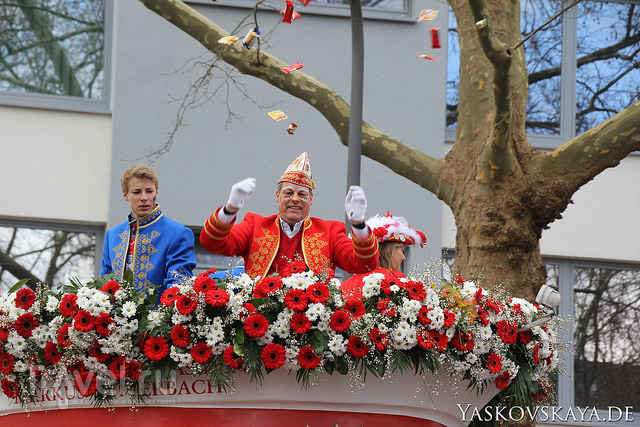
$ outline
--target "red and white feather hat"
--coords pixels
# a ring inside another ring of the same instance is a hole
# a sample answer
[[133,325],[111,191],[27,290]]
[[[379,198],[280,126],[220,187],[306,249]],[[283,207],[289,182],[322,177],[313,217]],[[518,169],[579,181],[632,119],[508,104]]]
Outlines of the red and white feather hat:
[[379,242],[398,242],[403,243],[408,246],[423,247],[427,240],[425,234],[417,230],[412,229],[408,224],[407,220],[403,217],[396,217],[387,212],[386,216],[381,216],[377,215],[367,220],[367,224],[378,241]]

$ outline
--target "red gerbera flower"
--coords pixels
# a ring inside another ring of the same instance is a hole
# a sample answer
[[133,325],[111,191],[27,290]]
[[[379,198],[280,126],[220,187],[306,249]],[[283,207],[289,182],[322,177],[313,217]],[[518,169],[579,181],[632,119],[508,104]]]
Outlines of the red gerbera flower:
[[432,320],[428,317],[428,313],[433,309],[425,306],[422,306],[417,314],[417,318],[420,323],[424,325],[430,324]]
[[254,298],[261,298],[265,297],[282,288],[283,284],[282,279],[277,276],[267,276],[259,281],[254,289]]
[[487,365],[491,373],[498,373],[501,371],[502,367],[502,359],[497,353],[493,352],[489,355],[487,362]]
[[69,338],[69,333],[68,331],[71,325],[67,323],[65,323],[59,328],[57,336],[58,345],[62,347],[68,347],[72,345],[72,343]]
[[215,307],[224,307],[228,302],[230,298],[229,293],[225,290],[221,288],[216,288],[208,291],[205,298],[205,302]]
[[444,310],[444,328],[448,328],[454,325],[455,321],[455,314],[451,312]]
[[484,304],[487,309],[492,309],[497,315],[501,312],[504,307],[502,303],[491,298],[487,298]]
[[186,295],[178,295],[176,303],[176,308],[179,313],[184,315],[189,314],[193,312],[197,306],[197,300],[193,299]]
[[496,379],[495,383],[496,387],[500,390],[504,390],[507,386],[511,380],[511,371],[507,370],[501,375]]
[[485,326],[489,325],[490,320],[489,319],[488,313],[485,309],[481,307],[477,307],[477,318],[481,324]]
[[193,287],[194,291],[198,293],[206,293],[211,290],[218,288],[218,287],[214,279],[207,276],[198,276],[195,281]]
[[286,358],[286,353],[285,349],[281,344],[270,343],[265,346],[260,355],[260,356],[265,368],[272,370],[278,369],[284,365]]
[[173,305],[177,298],[177,294],[179,293],[179,288],[175,286],[172,287],[167,289],[163,292],[163,293],[160,299],[161,304],[168,306],[169,306]]
[[423,301],[426,296],[426,291],[423,283],[415,281],[410,281],[405,284],[405,288],[409,291],[409,298],[412,300]]
[[438,333],[440,332],[434,330],[430,330],[429,333],[430,339],[436,344],[438,351],[442,351],[446,350],[447,347],[449,342],[448,336],[446,334]]
[[517,341],[517,325],[513,322],[509,322],[505,320],[501,320],[496,323],[497,331],[498,335],[504,343],[509,344],[515,344]]
[[344,305],[344,309],[348,311],[355,319],[362,317],[365,313],[365,307],[362,301],[358,299],[352,298],[348,300]]
[[99,343],[95,342],[89,350],[89,352],[90,356],[94,357],[99,361],[97,362],[103,363],[107,361],[109,359],[111,355],[107,353],[103,353],[102,350],[103,346]]
[[229,346],[223,353],[223,359],[226,365],[232,369],[236,369],[241,367],[243,363],[243,359],[236,354],[234,350],[234,346]]
[[14,356],[8,353],[0,353],[0,373],[6,375],[11,375],[13,372],[15,360]]
[[31,336],[33,330],[39,326],[39,322],[33,313],[26,313],[19,316],[15,322],[14,326],[18,334],[23,337],[27,338]]
[[425,350],[430,350],[436,347],[437,346],[436,341],[432,339],[431,335],[428,331],[422,330],[418,330],[417,336],[416,336],[418,343],[419,347]]
[[392,293],[391,288],[392,286],[396,285],[400,287],[401,283],[399,282],[394,278],[385,278],[380,282],[381,289],[385,294],[389,295]]
[[298,260],[290,263],[285,267],[283,272],[281,276],[284,277],[289,277],[294,274],[299,273],[301,273],[307,271],[307,267],[306,263],[302,260]]
[[175,346],[182,348],[186,348],[190,343],[190,334],[189,330],[182,325],[176,324],[172,329],[171,334],[171,338]]
[[81,310],[75,315],[73,325],[76,330],[83,332],[89,332],[94,328],[95,324],[95,319],[87,310]]
[[127,365],[127,373],[128,377],[135,381],[139,380],[141,377],[142,364],[138,361],[131,360]]
[[326,304],[328,300],[330,295],[330,291],[327,285],[320,283],[315,283],[307,288],[306,293],[311,303],[317,303]]
[[380,352],[384,350],[388,344],[388,334],[384,333],[380,333],[379,328],[375,328],[370,331],[369,335],[371,340],[375,346],[376,350]]
[[78,308],[76,301],[77,301],[77,295],[73,294],[65,294],[62,298],[60,304],[60,313],[65,317],[73,317],[77,314]]
[[198,276],[208,276],[216,272],[217,270],[214,268],[210,268],[210,269],[206,271],[199,274]]
[[296,311],[303,311],[307,309],[308,303],[308,298],[306,293],[304,290],[295,288],[288,291],[285,296],[284,301],[285,305],[290,309]]
[[18,383],[16,382],[11,381],[7,380],[9,379],[3,378],[1,383],[1,387],[5,395],[10,399],[17,398],[19,394],[19,390]]
[[320,363],[321,359],[315,351],[313,347],[307,345],[299,350],[297,357],[298,362],[302,369],[313,369],[317,367]]
[[533,363],[536,364],[540,362],[541,360],[539,356],[540,345],[536,343],[534,347],[533,354]]
[[342,333],[350,327],[351,323],[350,315],[345,311],[341,310],[337,310],[332,314],[330,318],[329,325],[331,329],[338,333]]
[[117,380],[125,378],[127,373],[127,365],[126,358],[122,356],[116,356],[113,360],[109,366],[109,370],[113,377],[113,378]]
[[87,397],[91,396],[96,393],[97,389],[97,383],[96,376],[93,372],[89,371],[81,371],[75,378],[74,383],[74,387],[82,396]]
[[310,330],[312,323],[304,312],[295,312],[292,316],[290,320],[290,326],[291,330],[295,333],[300,334],[304,333]]
[[112,296],[120,289],[120,285],[115,281],[113,280],[109,280],[111,281],[106,282],[100,290],[109,294]]
[[200,342],[192,347],[190,351],[192,357],[194,361],[201,364],[206,363],[210,359],[212,355],[212,351],[211,347],[204,342]]
[[5,327],[0,327],[0,341],[6,341],[8,337],[11,327],[9,326],[3,326]]
[[525,345],[532,341],[533,335],[531,329],[520,332],[518,332],[518,337],[520,342]]
[[483,296],[483,289],[480,287],[478,287],[478,289],[474,295],[475,300],[478,302],[479,302],[482,300]]
[[395,309],[395,305],[393,304],[392,303],[390,298],[384,298],[379,300],[377,306],[378,310],[380,310],[382,314],[392,317],[396,316],[397,313]]
[[168,355],[169,351],[169,346],[165,338],[160,336],[156,336],[148,339],[145,344],[144,349],[145,355],[151,360],[157,361],[161,360]]
[[60,352],[57,344],[53,342],[49,341],[46,345],[44,351],[44,356],[47,361],[52,364],[56,364],[60,361],[62,357],[62,353]]
[[353,334],[349,339],[347,345],[347,352],[356,358],[360,358],[364,357],[368,353],[370,349],[361,339],[361,338]]
[[267,319],[263,315],[255,313],[247,317],[244,323],[243,329],[250,337],[257,338],[265,335],[268,329],[269,323]]
[[94,325],[95,323],[95,328],[99,335],[105,337],[109,337],[110,335],[109,327],[114,321],[108,313],[101,313],[95,320]]
[[16,307],[21,308],[27,310],[32,306],[36,298],[35,293],[31,289],[27,288],[23,288],[17,291],[15,299],[15,303]]
[[471,351],[474,347],[474,336],[472,332],[465,333],[457,329],[451,341],[451,345],[458,350],[462,352],[467,351]]

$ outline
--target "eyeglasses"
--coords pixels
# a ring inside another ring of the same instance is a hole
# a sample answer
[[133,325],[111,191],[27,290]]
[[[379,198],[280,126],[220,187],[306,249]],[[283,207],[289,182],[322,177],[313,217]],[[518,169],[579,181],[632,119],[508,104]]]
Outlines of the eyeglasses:
[[295,192],[291,190],[288,190],[281,193],[284,200],[291,200],[296,195],[298,199],[304,202],[308,201],[310,197],[309,193],[305,191],[299,191]]

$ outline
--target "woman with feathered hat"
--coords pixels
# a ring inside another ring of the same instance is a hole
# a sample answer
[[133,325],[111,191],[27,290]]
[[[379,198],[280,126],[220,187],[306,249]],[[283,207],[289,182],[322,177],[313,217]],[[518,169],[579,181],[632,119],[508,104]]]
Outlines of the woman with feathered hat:
[[362,298],[363,279],[373,273],[379,273],[384,275],[384,280],[398,282],[407,277],[400,271],[402,263],[405,259],[404,251],[408,246],[423,247],[427,240],[426,236],[422,232],[412,229],[405,218],[392,216],[389,212],[384,216],[377,215],[366,222],[378,242],[379,250],[379,259],[378,266],[372,273],[357,274],[342,282],[340,288],[345,298]]

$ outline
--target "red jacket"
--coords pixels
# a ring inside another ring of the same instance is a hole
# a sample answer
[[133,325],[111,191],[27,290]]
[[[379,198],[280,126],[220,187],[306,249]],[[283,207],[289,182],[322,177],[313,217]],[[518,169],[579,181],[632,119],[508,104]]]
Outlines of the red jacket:
[[[253,278],[267,276],[280,247],[280,222],[278,214],[265,217],[248,212],[240,223],[223,224],[217,219],[218,208],[208,219],[200,236],[201,245],[210,252],[230,256],[243,256],[245,263],[245,271]],[[338,267],[352,274],[365,273],[375,269],[378,263],[378,244],[372,233],[365,239],[349,238],[346,234],[345,224],[337,221],[329,221],[308,216],[304,222],[302,229],[302,247],[304,259],[311,270],[319,272],[328,267],[333,268]]]

